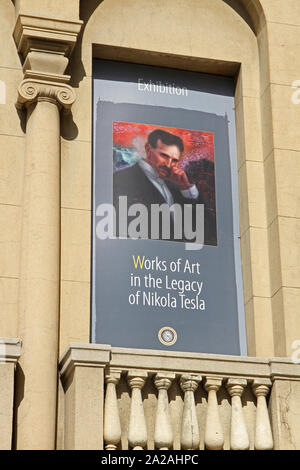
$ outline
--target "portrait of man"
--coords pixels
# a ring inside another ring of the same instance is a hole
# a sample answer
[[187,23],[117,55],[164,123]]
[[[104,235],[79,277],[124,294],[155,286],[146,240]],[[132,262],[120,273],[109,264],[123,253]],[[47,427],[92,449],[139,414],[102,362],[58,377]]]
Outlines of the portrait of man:
[[[185,224],[187,220],[184,215],[184,210],[188,204],[192,210],[187,214],[191,219],[191,229],[196,230],[196,205],[204,204],[204,243],[216,245],[216,234],[215,211],[211,211],[209,205],[205,199],[205,194],[201,190],[201,176],[195,165],[202,163],[203,168],[204,159],[195,159],[195,146],[194,149],[194,159],[190,161],[183,167],[182,162],[185,150],[184,139],[179,136],[180,132],[172,132],[163,128],[148,126],[148,132],[142,149],[141,135],[132,136],[129,146],[115,145],[115,156],[120,155],[115,160],[115,167],[113,185],[114,206],[117,212],[117,217],[120,216],[118,205],[120,196],[126,196],[128,208],[136,204],[141,204],[147,208],[148,218],[148,234],[146,238],[153,238],[153,231],[151,225],[153,221],[151,207],[164,205],[171,209],[170,218],[170,241],[192,241],[186,238],[184,225],[180,239],[176,234],[175,225],[178,214],[172,210],[174,204],[181,208],[180,223]],[[159,228],[159,239],[164,239],[161,226]]]

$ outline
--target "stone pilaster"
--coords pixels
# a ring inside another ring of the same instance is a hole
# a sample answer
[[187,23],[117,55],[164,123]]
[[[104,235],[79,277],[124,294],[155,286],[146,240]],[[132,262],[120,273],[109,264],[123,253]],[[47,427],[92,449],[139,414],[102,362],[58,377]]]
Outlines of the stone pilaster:
[[22,226],[19,303],[19,335],[23,342],[23,349],[20,361],[20,370],[17,376],[16,392],[18,407],[16,423],[16,448],[21,449],[54,449],[56,430],[58,340],[59,324],[60,239],[60,110],[69,111],[75,100],[75,93],[67,83],[71,77],[64,75],[70,55],[75,44],[81,23],[72,23],[72,31],[68,30],[70,22],[58,21],[21,15],[17,19],[14,35],[18,50],[24,59],[24,79],[19,86],[17,100],[17,108],[24,108],[27,113]]

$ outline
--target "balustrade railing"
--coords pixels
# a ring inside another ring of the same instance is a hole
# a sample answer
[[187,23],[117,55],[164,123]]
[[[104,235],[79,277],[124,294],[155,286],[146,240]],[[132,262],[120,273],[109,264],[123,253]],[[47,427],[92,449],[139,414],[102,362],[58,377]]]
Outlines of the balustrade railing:
[[[169,450],[173,449],[192,450],[270,450],[274,448],[291,448],[296,445],[294,441],[289,442],[280,415],[282,408],[280,404],[283,399],[291,404],[300,389],[300,374],[299,365],[292,364],[288,359],[264,359],[187,353],[134,350],[97,345],[71,345],[61,360],[60,367],[65,393],[65,448],[83,448],[87,441],[89,448],[104,448],[108,450],[128,449]],[[90,403],[101,403],[101,399],[103,404],[102,418],[103,428],[101,432],[101,410],[91,408]],[[76,426],[76,420],[81,423],[85,422],[86,426]],[[286,413],[285,418],[293,425],[293,421]],[[83,384],[88,382],[94,385],[85,388]]]
[[[158,392],[155,414],[154,441],[155,449],[168,450],[173,448],[174,439],[169,408],[168,390],[174,380],[178,380],[183,393],[183,410],[175,418],[181,422],[180,448],[184,450],[196,450],[200,448],[200,431],[195,400],[195,391],[204,381],[204,389],[207,393],[206,412],[204,435],[204,448],[210,450],[224,450],[225,438],[217,394],[222,385],[223,377],[206,376],[204,380],[200,375],[184,374],[176,378],[174,373],[161,372],[148,379],[153,381]],[[245,420],[241,398],[245,388],[252,383],[253,393],[257,398],[254,449],[259,450],[273,450],[273,441],[269,415],[266,400],[271,388],[271,382],[266,380],[262,381],[257,380],[247,383],[247,379],[229,378],[226,382],[226,387],[231,404],[230,435],[229,440],[230,450],[248,450],[250,446],[247,424]],[[125,373],[131,392],[130,418],[128,424],[128,448],[135,450],[147,449],[148,436],[146,420],[141,391],[145,385],[148,375],[146,371],[135,370]],[[119,380],[120,372],[108,369],[106,377],[107,388],[105,401],[104,430],[105,449],[110,450],[116,450],[121,441],[121,426],[115,387]]]

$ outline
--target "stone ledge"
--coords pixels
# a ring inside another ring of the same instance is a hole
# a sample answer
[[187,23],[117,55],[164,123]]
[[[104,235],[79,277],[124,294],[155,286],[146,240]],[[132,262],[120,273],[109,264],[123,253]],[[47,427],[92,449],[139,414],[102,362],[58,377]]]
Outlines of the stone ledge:
[[287,358],[270,358],[269,362],[270,364],[270,376],[272,381],[279,380],[300,381],[300,363],[296,363],[291,360],[293,359]]
[[0,338],[0,364],[8,363],[12,363],[16,364],[21,354],[21,351],[22,343],[21,339],[15,338]]
[[110,367],[118,367],[124,370],[128,370],[132,368],[139,368],[146,369],[154,373],[164,370],[170,370],[178,374],[188,373],[198,373],[204,375],[212,375],[221,376],[225,378],[240,377],[244,377],[250,379],[269,377],[269,366],[268,359],[253,358],[249,357],[184,352],[149,350],[118,348],[113,347]]
[[127,372],[137,369],[147,371],[150,376],[167,371],[174,373],[178,376],[188,373],[199,374],[206,376],[222,377],[224,379],[246,379],[251,382],[259,382],[268,381],[271,385],[271,380],[300,380],[300,365],[294,363],[290,358],[261,358],[242,356],[219,355],[198,353],[137,349],[113,347],[106,345],[71,343],[59,359],[59,367],[62,378],[66,377],[77,367],[99,367],[103,368],[109,365],[110,368]]

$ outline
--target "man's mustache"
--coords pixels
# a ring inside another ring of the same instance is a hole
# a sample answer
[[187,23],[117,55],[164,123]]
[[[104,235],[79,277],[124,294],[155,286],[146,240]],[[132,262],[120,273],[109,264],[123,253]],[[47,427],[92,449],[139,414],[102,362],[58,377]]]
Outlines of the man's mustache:
[[170,175],[171,171],[171,169],[164,165],[160,166],[160,169],[165,171],[167,174],[168,175]]

